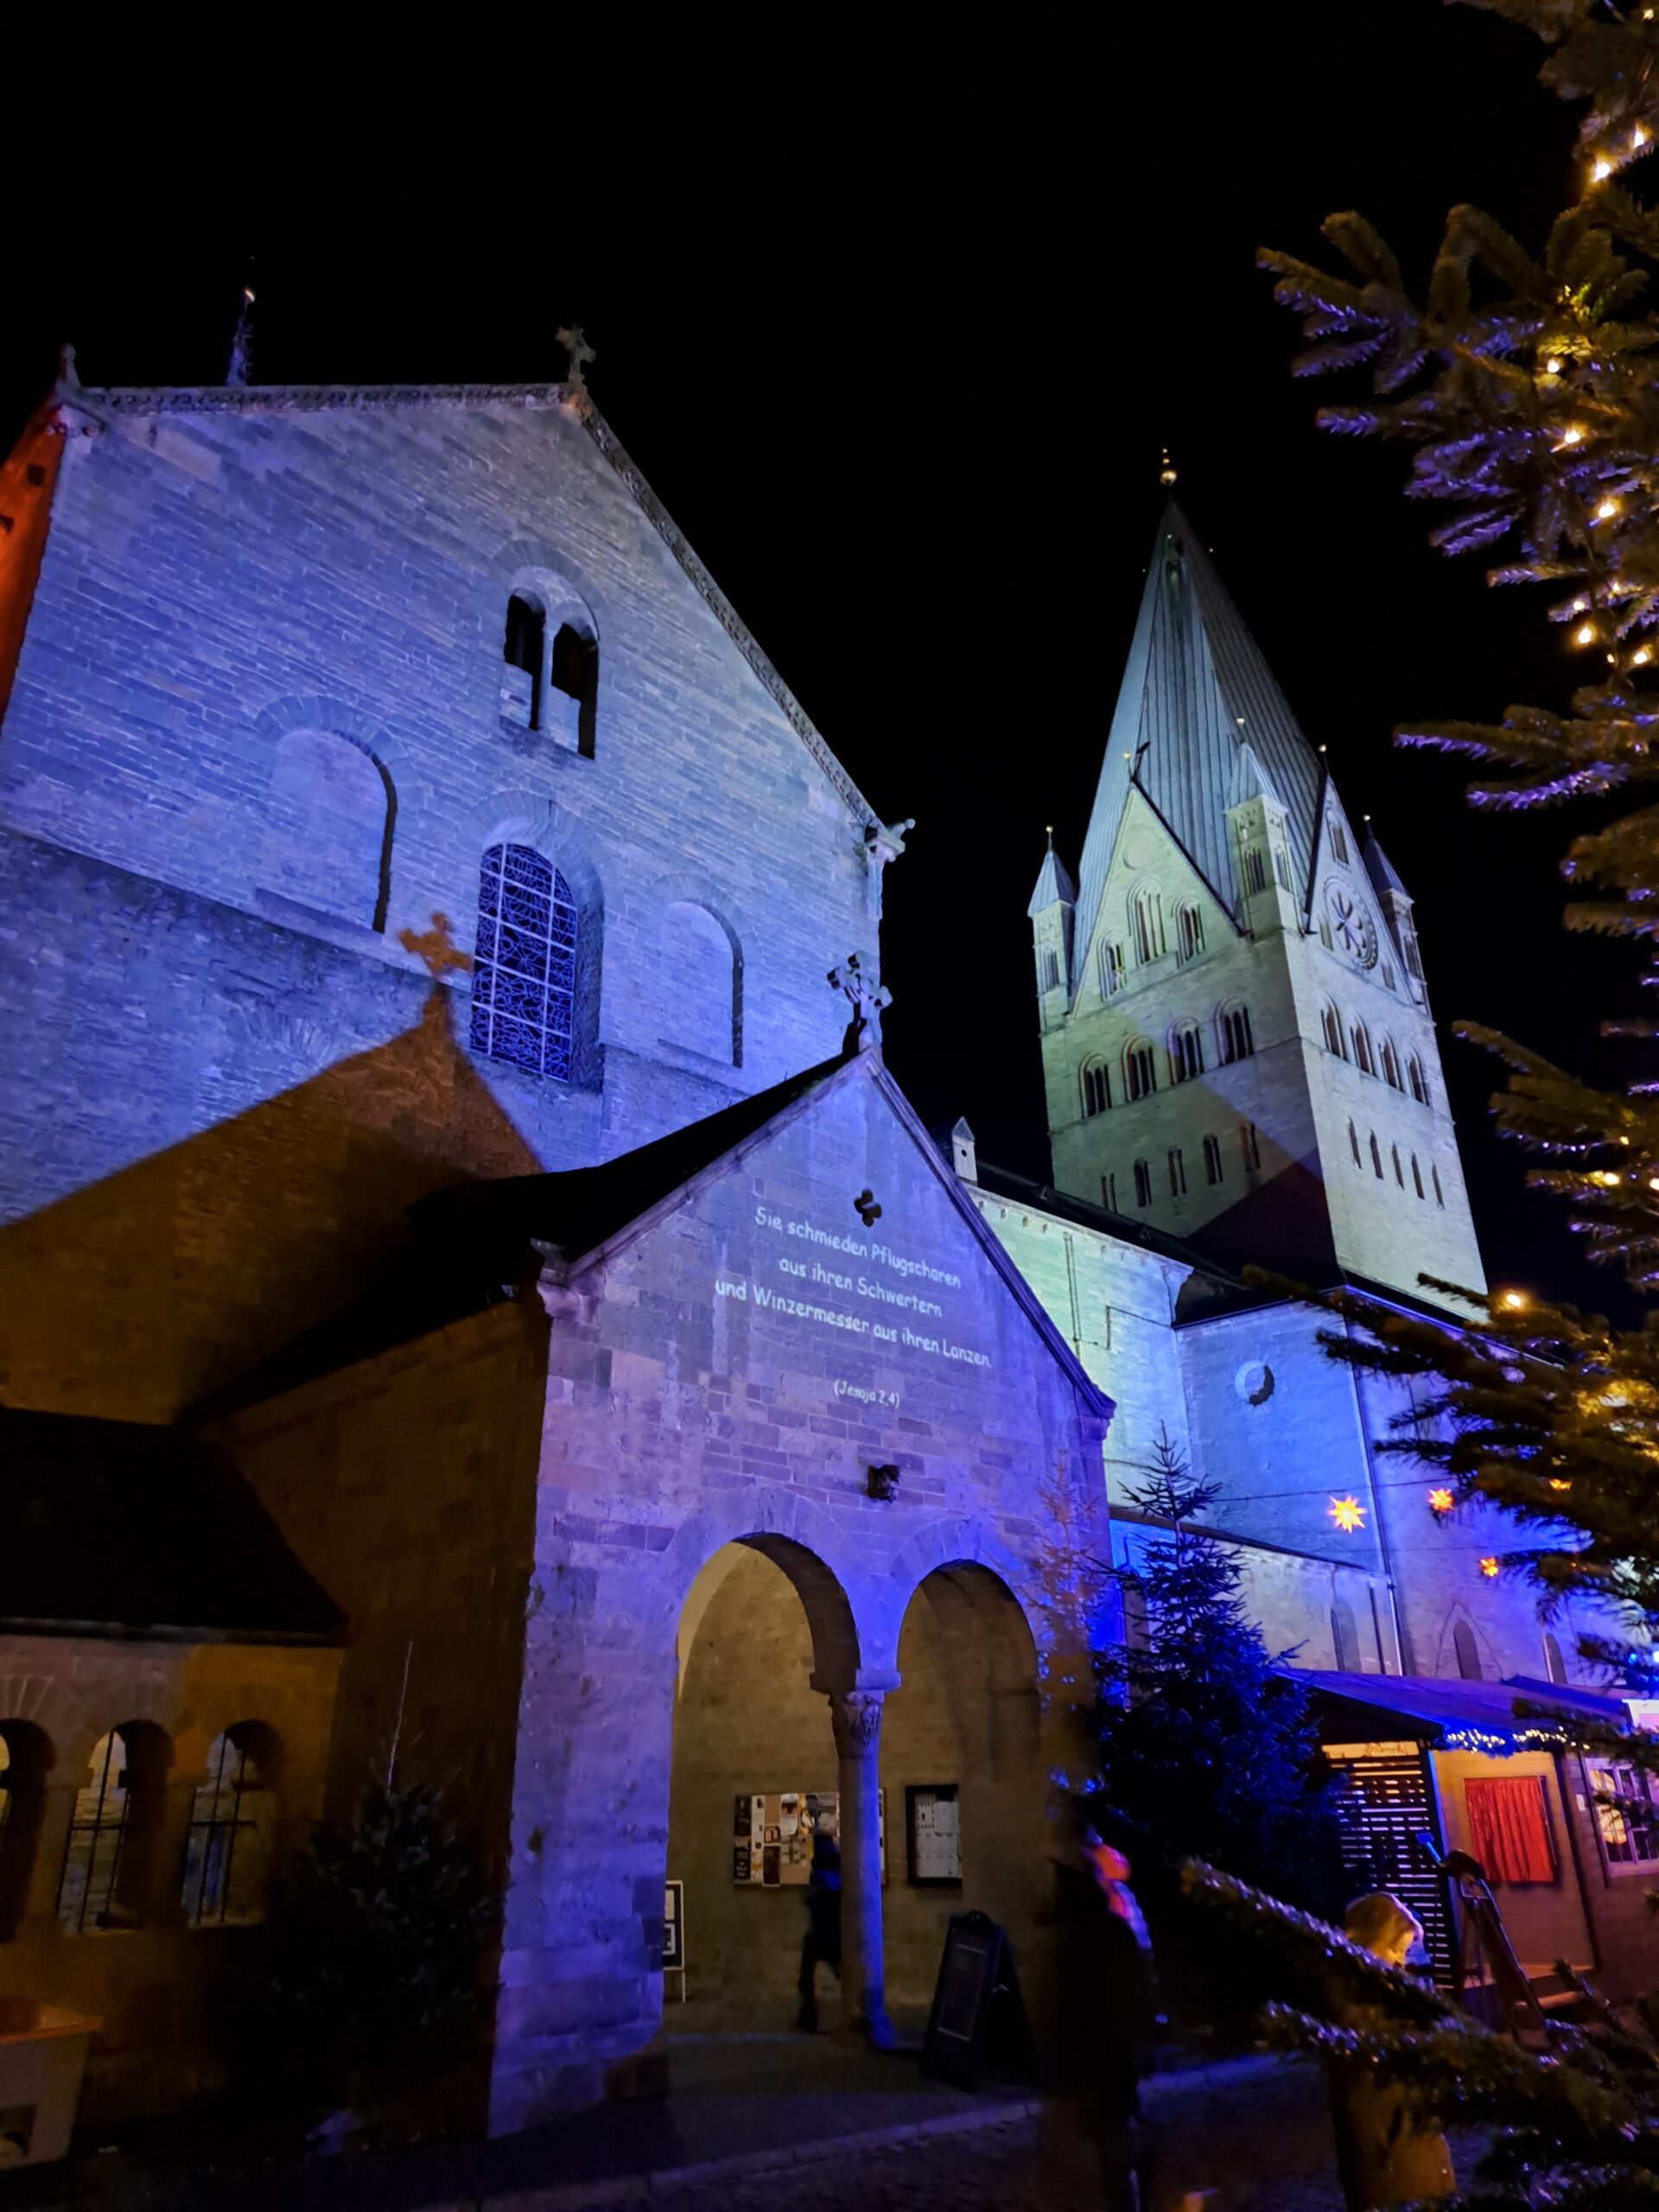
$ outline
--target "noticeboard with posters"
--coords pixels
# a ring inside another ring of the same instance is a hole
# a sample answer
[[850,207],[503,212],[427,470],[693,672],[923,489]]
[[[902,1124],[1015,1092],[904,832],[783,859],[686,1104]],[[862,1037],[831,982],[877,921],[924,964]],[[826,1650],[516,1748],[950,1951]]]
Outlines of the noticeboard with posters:
[[[761,1889],[805,1885],[810,1878],[813,1835],[821,1833],[839,1834],[839,1797],[837,1792],[786,1791],[740,1793],[734,1798],[733,1877],[734,1882]],[[878,1817],[882,1881],[887,1879],[885,1790],[878,1792]]]

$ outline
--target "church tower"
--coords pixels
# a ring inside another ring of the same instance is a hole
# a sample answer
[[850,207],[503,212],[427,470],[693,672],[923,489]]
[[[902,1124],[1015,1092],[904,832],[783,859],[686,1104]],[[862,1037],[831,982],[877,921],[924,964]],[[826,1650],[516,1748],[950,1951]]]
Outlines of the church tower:
[[1222,1260],[1344,1274],[1421,1297],[1421,1274],[1479,1289],[1484,1286],[1426,990],[1408,893],[1367,826],[1354,824],[1190,526],[1172,502],[1160,524],[1074,888],[1051,842],[1030,905],[1055,1187],[1183,1238]]

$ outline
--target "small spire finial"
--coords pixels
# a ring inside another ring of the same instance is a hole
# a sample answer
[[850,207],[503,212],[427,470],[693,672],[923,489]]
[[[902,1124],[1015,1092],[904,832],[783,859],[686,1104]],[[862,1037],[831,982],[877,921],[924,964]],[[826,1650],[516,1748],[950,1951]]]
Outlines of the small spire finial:
[[1171,461],[1167,447],[1161,449],[1161,463],[1159,480],[1165,488],[1172,489],[1178,480],[1178,473]]
[[556,341],[565,348],[569,359],[567,381],[578,390],[585,390],[585,366],[596,357],[594,349],[587,343],[582,326],[573,325],[558,329],[555,334]]
[[251,356],[251,318],[256,296],[251,283],[245,283],[225,379],[227,387],[244,388],[247,385]]
[[76,347],[67,341],[60,346],[58,375],[58,381],[65,389],[73,390],[80,388],[76,362]]

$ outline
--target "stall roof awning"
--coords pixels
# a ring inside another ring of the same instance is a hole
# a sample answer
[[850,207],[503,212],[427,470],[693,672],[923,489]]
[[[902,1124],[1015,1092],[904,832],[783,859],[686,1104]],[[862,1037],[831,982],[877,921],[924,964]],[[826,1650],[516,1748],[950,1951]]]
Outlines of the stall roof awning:
[[1404,1734],[1440,1749],[1504,1752],[1548,1745],[1556,1739],[1550,1720],[1536,1713],[1516,1714],[1517,1704],[1559,1713],[1564,1720],[1592,1721],[1623,1730],[1630,1725],[1628,1709],[1621,1698],[1522,1677],[1494,1682],[1287,1669],[1286,1673],[1313,1692],[1326,1736],[1332,1740],[1375,1740]]

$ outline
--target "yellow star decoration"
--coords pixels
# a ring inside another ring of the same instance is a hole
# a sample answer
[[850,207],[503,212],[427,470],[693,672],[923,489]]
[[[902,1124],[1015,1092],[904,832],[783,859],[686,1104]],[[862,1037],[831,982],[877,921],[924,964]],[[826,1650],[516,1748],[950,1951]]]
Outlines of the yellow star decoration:
[[1480,1572],[1484,1577],[1496,1578],[1500,1571],[1500,1564],[1497,1556],[1488,1555],[1481,1558],[1479,1564]]
[[1345,1533],[1351,1533],[1363,1528],[1364,1524],[1364,1510],[1351,1494],[1340,1498],[1333,1497],[1328,1510],[1330,1516],[1338,1529]]
[[1455,1501],[1452,1491],[1446,1487],[1434,1487],[1428,1491],[1427,1502],[1432,1511],[1438,1516],[1445,1515],[1453,1510]]

